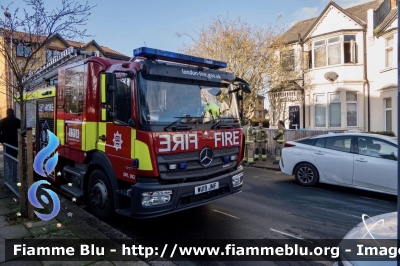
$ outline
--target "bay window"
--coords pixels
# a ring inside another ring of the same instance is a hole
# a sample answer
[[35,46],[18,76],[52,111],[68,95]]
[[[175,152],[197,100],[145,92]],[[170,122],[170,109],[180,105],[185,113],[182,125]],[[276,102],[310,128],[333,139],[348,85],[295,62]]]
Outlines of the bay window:
[[356,63],[356,50],[355,35],[344,35],[343,38],[344,59],[344,63]]
[[358,97],[357,92],[351,91],[347,91],[346,94],[347,114],[346,112],[347,118],[347,126],[357,126],[357,110],[358,108],[357,103]]
[[328,44],[327,48],[328,54],[327,52],[328,58],[328,65],[336,65],[341,63],[341,48],[340,37],[334,37],[336,38],[332,38],[328,39]]
[[313,42],[313,67],[315,68],[334,65],[337,65],[345,63],[356,63],[356,41],[355,43],[356,35],[344,35],[325,39]]
[[326,49],[325,40],[321,40],[323,41],[318,41],[314,43],[314,67],[319,67],[326,66]]
[[329,126],[332,127],[341,127],[341,110],[340,93],[333,93],[329,95]]
[[316,96],[315,94],[315,127],[326,127],[326,107],[325,103],[326,103],[325,99],[325,95],[321,94],[317,94]]

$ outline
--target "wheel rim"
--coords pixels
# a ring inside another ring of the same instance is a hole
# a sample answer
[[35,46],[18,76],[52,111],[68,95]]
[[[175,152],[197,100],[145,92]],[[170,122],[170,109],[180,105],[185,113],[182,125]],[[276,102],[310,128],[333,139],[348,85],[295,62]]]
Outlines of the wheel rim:
[[306,166],[302,166],[298,171],[298,177],[301,182],[306,183],[310,183],[314,178],[314,173],[312,169],[310,167]]
[[107,204],[108,195],[106,186],[105,185],[101,180],[97,180],[95,183],[95,184],[91,190],[91,203],[99,209],[104,209],[104,208]]

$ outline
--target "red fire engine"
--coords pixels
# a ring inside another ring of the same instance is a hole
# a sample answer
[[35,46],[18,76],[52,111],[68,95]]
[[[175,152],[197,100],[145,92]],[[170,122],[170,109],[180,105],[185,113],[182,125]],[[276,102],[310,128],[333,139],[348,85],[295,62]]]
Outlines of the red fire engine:
[[59,138],[60,144],[57,150],[59,155],[56,169],[48,175],[48,179],[59,185],[61,189],[74,197],[87,201],[98,217],[107,218],[114,212],[131,217],[144,218],[159,216],[198,206],[241,191],[243,182],[243,170],[241,163],[243,156],[244,137],[240,126],[239,105],[241,91],[249,93],[249,85],[243,80],[221,70],[227,63],[143,47],[134,50],[134,58],[126,62],[93,56],[71,63],[65,63],[58,67],[52,66],[48,71],[44,68],[31,77],[33,87],[37,87],[44,81],[55,85],[36,90],[34,102],[36,106],[36,123],[35,127],[37,153],[48,144],[47,129]]

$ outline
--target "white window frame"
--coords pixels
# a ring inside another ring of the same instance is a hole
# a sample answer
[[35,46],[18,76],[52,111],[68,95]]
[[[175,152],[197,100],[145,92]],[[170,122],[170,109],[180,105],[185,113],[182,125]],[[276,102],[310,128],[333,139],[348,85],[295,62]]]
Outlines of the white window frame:
[[[341,94],[338,90],[338,92],[328,93],[329,109],[328,107],[329,112],[328,114],[329,120],[328,127],[331,128],[341,128],[342,121],[341,112],[341,106],[342,108],[341,101]],[[331,111],[330,107],[331,103],[339,103],[340,105],[340,111],[339,115],[340,119],[340,126],[331,126]],[[337,101],[332,101],[331,98],[332,95],[336,95],[338,94],[339,96],[339,100]]]
[[[393,47],[394,39],[394,35],[392,35],[385,38],[385,68],[388,68],[393,67],[395,58],[394,57],[394,51]],[[392,64],[390,66],[388,63],[388,51],[391,50],[392,52],[392,61],[391,59]],[[392,45],[388,45],[388,43],[391,38],[392,42]]]
[[[385,131],[388,131],[387,128],[387,119],[386,115],[387,111],[391,111],[392,121],[391,120],[391,125],[392,129],[390,131],[393,131],[393,102],[392,97],[387,97],[389,98],[384,98],[384,119],[385,127]],[[391,107],[389,108],[387,108],[387,100],[390,100],[391,102]]]
[[[354,40],[346,41],[344,40],[345,36],[354,36],[356,40],[357,36],[356,34],[344,34],[343,36],[342,47],[343,51],[342,52],[342,60],[343,64],[356,64],[357,62],[357,58],[356,41]],[[346,43],[350,43],[350,62],[346,63],[345,61],[344,54],[345,45]]]
[[[324,59],[326,60],[325,62],[325,66],[321,66],[315,67],[315,63],[316,59],[315,54],[315,49],[319,47],[324,46],[325,48],[325,54],[326,52],[326,44],[327,40],[325,39],[320,39],[322,40],[317,40],[312,43],[312,67],[315,68],[319,68],[326,67],[327,65],[327,58]],[[322,45],[314,45],[318,42],[321,42],[319,41],[324,41],[324,44]],[[325,56],[327,57],[327,55]]]
[[[358,116],[359,114],[358,109],[358,105],[359,93],[356,91],[346,91],[346,127],[351,127],[353,128],[358,127]],[[356,103],[356,125],[354,126],[349,126],[348,123],[348,119],[347,115],[348,111],[347,104],[350,104],[348,103],[352,104]],[[356,94],[357,100],[355,101],[347,101],[347,92],[355,92]]]
[[[326,98],[326,94],[316,93],[318,94],[314,94],[314,127],[317,128],[326,128],[327,126],[327,109]],[[316,109],[317,105],[321,105],[324,106],[325,110],[325,126],[317,126],[316,123]],[[317,102],[317,97],[320,96],[324,97],[324,101],[322,102]]]
[[[356,45],[356,41],[344,41],[344,36],[355,36],[355,40],[357,38],[357,34],[346,33],[346,34],[339,35],[313,41],[312,44],[312,69],[316,68],[316,69],[325,67],[329,67],[341,65],[346,64],[353,64],[357,63],[357,57],[356,52],[357,54]],[[328,48],[329,46],[339,44],[337,43],[341,44],[339,46],[341,50],[340,53],[340,63],[331,65],[329,65],[328,60],[329,55]],[[315,49],[322,46],[325,46],[326,59],[325,60],[326,63],[325,66],[321,66],[315,67]],[[353,62],[344,63],[344,55],[345,43],[350,43],[351,47],[350,46],[351,60]],[[338,41],[330,43],[329,44],[329,40],[333,39],[338,37]],[[319,45],[315,45],[316,43],[321,41],[323,41],[326,43]]]
[[[340,63],[331,65],[328,64],[328,58],[329,56],[328,47],[334,45],[338,44],[343,43],[343,39],[342,35],[339,35],[335,36],[318,40],[317,40],[313,42],[312,59],[313,57],[312,64],[313,68],[331,67],[343,64],[343,44],[339,46],[341,50],[340,57]],[[325,48],[325,64],[326,65],[322,66],[315,67],[315,48],[322,47],[320,46],[324,46]],[[338,37],[338,41],[330,43],[329,44],[329,40],[334,39]],[[326,43],[319,45],[314,45],[318,42],[321,42],[319,41],[323,41]]]
[[[343,53],[342,48],[343,50],[343,44],[341,45],[343,39],[342,36],[334,36],[336,37],[327,38],[326,41],[327,45],[326,46],[326,66],[330,67],[340,65],[343,63]],[[340,56],[340,62],[337,64],[335,64],[329,65],[329,46],[337,45],[338,44],[339,44],[340,52],[339,58]],[[330,43],[329,40],[333,39],[337,38],[338,38],[338,41],[337,41]]]

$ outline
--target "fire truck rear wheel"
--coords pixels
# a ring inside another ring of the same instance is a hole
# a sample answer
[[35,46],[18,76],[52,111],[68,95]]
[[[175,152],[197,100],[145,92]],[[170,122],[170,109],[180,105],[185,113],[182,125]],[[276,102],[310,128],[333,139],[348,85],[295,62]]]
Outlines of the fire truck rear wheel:
[[89,179],[89,185],[88,189],[89,195],[89,203],[94,214],[101,219],[105,219],[109,218],[114,211],[114,207],[113,196],[109,179],[105,172],[102,170],[98,169],[93,171]]

